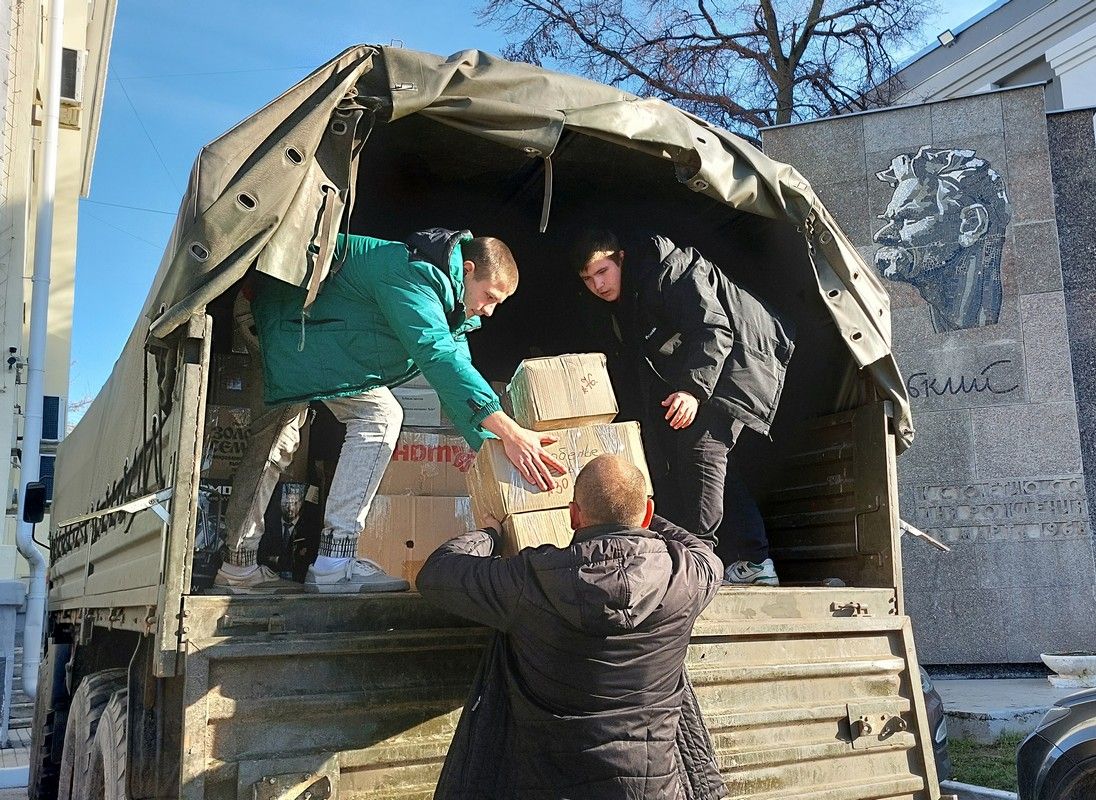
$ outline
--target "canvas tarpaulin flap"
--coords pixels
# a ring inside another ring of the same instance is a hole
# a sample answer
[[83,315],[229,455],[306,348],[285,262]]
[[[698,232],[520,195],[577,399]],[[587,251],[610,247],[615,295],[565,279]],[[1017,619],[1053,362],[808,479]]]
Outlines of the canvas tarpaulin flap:
[[[818,291],[855,362],[869,374],[882,397],[893,400],[899,451],[912,441],[913,432],[906,390],[890,350],[889,299],[879,279],[864,262],[798,170],[769,158],[741,138],[657,99],[642,99],[615,88],[468,49],[447,58],[410,50],[362,45],[350,48],[202,150],[196,162],[170,245],[162,261],[144,310],[153,337],[165,337],[243,277],[251,266],[295,285],[315,285],[331,257],[328,238],[334,237],[355,178],[351,157],[372,122],[373,106],[395,119],[416,114],[535,156],[550,156],[567,129],[667,160],[687,187],[735,210],[787,222],[803,230]],[[113,383],[130,380],[143,355],[144,336],[134,335],[100,399],[122,390]],[[98,400],[87,413],[89,422],[104,410]],[[344,120],[350,131],[336,134],[335,120]]]
[[[316,223],[325,211],[337,221],[349,192],[349,156],[342,167],[328,150],[349,152],[350,125],[342,135],[331,135],[332,117],[341,101],[352,100],[358,78],[371,68],[374,49],[362,46],[345,52],[201,151],[194,169],[198,180],[191,188],[195,217],[182,231],[176,251],[169,253],[162,288],[147,310],[152,316],[165,309],[153,322],[151,334],[163,338],[240,279],[257,258],[262,271],[301,286],[319,270],[322,275],[328,265],[308,257],[324,253],[329,263],[337,225],[324,227]],[[329,240],[317,241],[322,232]]]

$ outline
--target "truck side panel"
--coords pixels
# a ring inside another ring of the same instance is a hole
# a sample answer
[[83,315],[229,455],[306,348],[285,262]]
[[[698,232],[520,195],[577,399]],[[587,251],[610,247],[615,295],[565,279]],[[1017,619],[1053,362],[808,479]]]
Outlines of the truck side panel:
[[[342,799],[430,798],[485,641],[485,634],[427,606],[416,594],[387,597],[186,598],[189,626],[181,796],[190,800],[252,797],[260,781],[292,774],[297,780],[331,781]],[[724,588],[696,626],[688,664],[732,797],[826,800],[936,799],[936,778],[908,620],[896,613],[893,589]]]

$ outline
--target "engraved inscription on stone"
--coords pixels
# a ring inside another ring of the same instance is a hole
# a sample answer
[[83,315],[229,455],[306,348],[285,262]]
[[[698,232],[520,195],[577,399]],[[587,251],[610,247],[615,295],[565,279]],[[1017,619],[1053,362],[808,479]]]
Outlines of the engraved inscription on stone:
[[960,485],[926,485],[912,488],[913,507],[910,521],[949,542],[974,541],[1013,541],[1037,539],[1073,539],[1089,535],[1089,521],[1083,475],[1057,477],[990,481]]

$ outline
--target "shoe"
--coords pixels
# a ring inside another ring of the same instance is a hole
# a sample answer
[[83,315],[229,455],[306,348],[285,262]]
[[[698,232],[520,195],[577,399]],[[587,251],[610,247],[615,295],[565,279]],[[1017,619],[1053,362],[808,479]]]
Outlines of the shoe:
[[314,565],[309,567],[304,586],[306,592],[325,593],[353,593],[400,592],[409,590],[410,584],[406,580],[388,575],[376,562],[366,558],[350,558],[345,565],[329,572],[317,572]]
[[257,565],[250,568],[235,568],[225,565],[220,568],[216,574],[210,593],[215,594],[240,595],[255,594],[253,595],[299,593],[303,590],[301,584],[280,578],[273,570],[264,565]]
[[766,559],[762,562],[758,563],[747,561],[737,561],[729,565],[725,570],[724,583],[730,585],[756,585],[779,586],[779,580],[772,559]]

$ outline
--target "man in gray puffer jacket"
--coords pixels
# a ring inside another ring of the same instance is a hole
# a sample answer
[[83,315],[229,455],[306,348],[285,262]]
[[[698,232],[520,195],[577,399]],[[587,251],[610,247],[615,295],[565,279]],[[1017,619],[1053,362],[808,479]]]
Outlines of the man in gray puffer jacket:
[[570,518],[575,537],[567,550],[547,545],[507,558],[492,558],[500,538],[497,523],[450,540],[428,559],[417,578],[418,589],[431,604],[501,631],[488,650],[449,751],[435,798],[619,800],[652,798],[714,800],[725,795],[712,747],[683,666],[694,621],[715,596],[722,579],[723,566],[710,547],[694,536],[655,517],[639,469],[617,456],[598,456],[577,476]]

